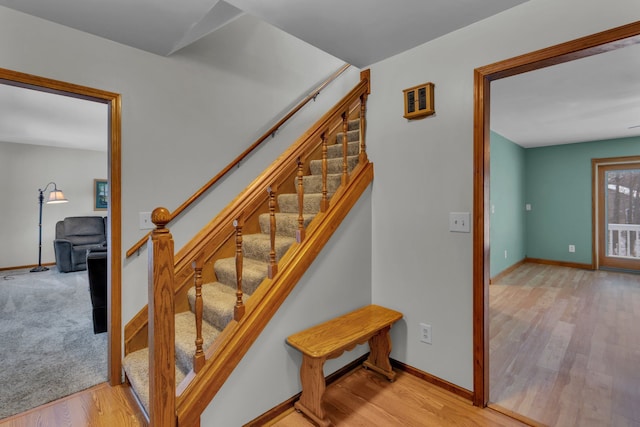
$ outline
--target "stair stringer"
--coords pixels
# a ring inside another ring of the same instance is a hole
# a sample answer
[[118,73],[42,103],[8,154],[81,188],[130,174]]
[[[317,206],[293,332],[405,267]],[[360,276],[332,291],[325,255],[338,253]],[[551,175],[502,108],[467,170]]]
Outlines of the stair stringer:
[[180,390],[176,402],[176,413],[179,426],[197,425],[200,416],[282,304],[360,197],[373,180],[373,164],[368,162],[356,167],[351,174],[347,185],[340,188],[332,198],[330,208],[324,213],[320,213],[306,230],[306,237],[303,242],[294,244],[280,261],[278,274],[272,279],[266,279],[247,302],[245,316],[239,321],[232,320],[215,342],[206,352],[207,360],[204,367],[196,376],[190,375],[184,383],[186,387]]

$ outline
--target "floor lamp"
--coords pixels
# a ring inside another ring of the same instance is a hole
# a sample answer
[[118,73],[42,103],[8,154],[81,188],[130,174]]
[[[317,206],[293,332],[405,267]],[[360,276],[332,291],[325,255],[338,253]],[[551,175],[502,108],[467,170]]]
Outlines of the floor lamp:
[[58,190],[56,184],[53,182],[49,182],[43,189],[39,189],[39,234],[38,257],[38,266],[30,270],[30,272],[40,272],[49,270],[49,268],[42,266],[42,217],[44,197],[44,192],[48,189],[50,185],[53,185],[53,190],[49,194],[46,204],[51,204],[64,203],[68,202],[61,190]]

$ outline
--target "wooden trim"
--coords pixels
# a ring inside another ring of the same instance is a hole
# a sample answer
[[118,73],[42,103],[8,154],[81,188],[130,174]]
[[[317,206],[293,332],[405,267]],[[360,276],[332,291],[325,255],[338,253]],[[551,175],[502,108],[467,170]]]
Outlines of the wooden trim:
[[489,361],[488,310],[489,232],[488,219],[489,181],[489,160],[490,81],[511,76],[640,43],[640,21],[622,26],[485,66],[474,70],[474,236],[473,249],[474,365],[474,404],[478,406],[486,406],[489,398]]
[[[346,62],[342,67],[333,74],[273,126],[267,131],[257,140],[197,191],[177,208],[171,215],[170,222],[172,221],[191,205],[231,170],[243,160],[255,149],[270,137],[274,135],[279,129],[285,123],[307,104],[309,101],[314,100],[321,91],[351,66]],[[151,233],[150,231],[144,236],[126,252],[126,257],[128,258],[138,251],[147,241]]]
[[626,259],[618,259],[607,256],[607,230],[602,230],[602,218],[606,216],[605,207],[605,200],[608,195],[600,191],[601,186],[605,179],[606,172],[621,169],[636,169],[640,168],[640,156],[627,156],[623,157],[602,158],[592,159],[592,247],[594,264],[594,268],[600,268],[619,269],[629,271],[638,271],[637,267],[640,263],[636,260]]
[[489,299],[488,290],[490,263],[488,245],[490,233],[489,222],[484,220],[489,217],[489,194],[490,182],[489,177],[490,143],[489,111],[490,107],[489,92],[490,84],[488,78],[476,69],[474,75],[474,97],[475,101],[474,118],[474,170],[473,233],[473,332],[474,364],[473,380],[474,386],[473,401],[474,405],[484,407],[488,401],[489,393],[489,318],[488,303]]
[[[243,426],[244,427],[257,427],[262,426],[277,419],[294,407],[294,404],[302,393],[300,392],[269,410]],[[368,357],[370,353],[368,353],[351,362],[333,373],[324,378],[327,386],[335,382],[355,370],[360,368],[362,364]]]
[[5,84],[39,90],[46,92],[103,103],[109,105],[109,147],[108,152],[110,196],[108,215],[107,233],[110,239],[108,254],[108,304],[110,308],[108,314],[108,349],[109,353],[108,362],[108,376],[111,386],[122,383],[121,350],[121,213],[121,98],[120,94],[14,71],[0,68],[0,82]]
[[420,370],[414,367],[398,361],[394,359],[391,359],[392,366],[407,373],[427,382],[443,389],[469,401],[473,401],[473,392],[442,379]]
[[526,262],[526,258],[524,258],[504,270],[495,276],[490,278],[490,282],[488,283],[492,284],[498,281],[507,275],[515,270]]
[[532,427],[549,427],[544,424],[522,415],[505,408],[499,405],[493,404],[488,404],[487,409],[503,414]]
[[[37,266],[39,264],[33,264],[29,265],[18,266],[6,267],[0,267],[0,271],[18,270],[25,269],[29,269]],[[56,264],[55,262],[51,262],[49,263],[43,263],[40,265],[47,266],[55,266]]]
[[565,267],[581,269],[593,270],[596,268],[592,264],[582,263],[568,262],[556,260],[551,260],[536,258],[530,258],[526,257],[523,262],[550,265]]

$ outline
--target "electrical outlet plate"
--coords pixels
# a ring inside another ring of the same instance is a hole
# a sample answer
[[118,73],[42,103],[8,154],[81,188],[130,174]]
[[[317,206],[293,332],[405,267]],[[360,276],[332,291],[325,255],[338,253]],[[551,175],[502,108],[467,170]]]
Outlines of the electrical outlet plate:
[[450,212],[449,217],[449,230],[452,232],[466,232],[466,233],[470,232],[470,212]]
[[575,253],[575,245],[569,245],[569,252],[571,253]]
[[432,342],[431,325],[422,323],[419,324],[420,328],[420,341],[427,344],[432,344]]

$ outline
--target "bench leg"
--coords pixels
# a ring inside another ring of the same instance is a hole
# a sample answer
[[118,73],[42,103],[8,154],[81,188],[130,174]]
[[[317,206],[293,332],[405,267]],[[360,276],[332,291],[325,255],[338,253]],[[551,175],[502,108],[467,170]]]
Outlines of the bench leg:
[[396,374],[392,369],[389,357],[392,348],[390,334],[389,335],[390,326],[381,330],[375,335],[369,339],[370,353],[368,359],[363,363],[364,367],[375,371],[385,376],[390,381],[394,381]]
[[323,370],[325,358],[312,358],[304,354],[300,374],[302,388],[302,392],[300,398],[294,405],[295,409],[299,410],[310,418],[318,425],[322,427],[327,427],[331,425],[330,421],[322,407],[322,398],[326,387]]

